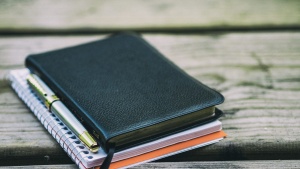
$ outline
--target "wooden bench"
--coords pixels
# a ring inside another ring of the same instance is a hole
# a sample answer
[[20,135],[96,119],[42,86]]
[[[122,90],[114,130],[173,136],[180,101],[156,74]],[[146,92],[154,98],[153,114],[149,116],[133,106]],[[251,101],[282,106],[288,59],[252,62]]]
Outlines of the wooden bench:
[[22,1],[0,1],[0,136],[0,168],[21,166],[27,168],[77,168],[52,137],[47,132],[34,116],[18,98],[11,88],[6,75],[10,70],[24,67],[24,60],[27,55],[69,46],[102,38],[111,33],[118,31],[128,30],[140,32],[142,36],[172,61],[193,77],[219,91],[225,96],[226,102],[219,107],[227,113],[221,120],[228,137],[219,143],[183,153],[154,162],[141,165],[133,168],[227,168],[231,167],[270,168],[300,168],[300,13],[300,1],[294,0],[285,1],[275,0],[260,1],[256,0],[242,1],[235,0],[225,1],[208,0],[198,1],[162,0],[152,1],[140,1],[136,0],[124,1],[68,1]]

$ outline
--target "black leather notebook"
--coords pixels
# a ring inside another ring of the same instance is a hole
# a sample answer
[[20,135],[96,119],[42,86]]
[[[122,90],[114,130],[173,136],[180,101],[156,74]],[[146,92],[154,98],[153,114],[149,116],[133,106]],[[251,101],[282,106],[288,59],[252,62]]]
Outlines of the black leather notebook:
[[82,122],[98,140],[101,145],[107,152],[109,145],[114,144],[117,151],[131,147],[154,139],[199,125],[213,120],[219,117],[222,112],[214,107],[224,101],[223,96],[219,93],[206,86],[188,75],[171,62],[139,36],[134,34],[117,34],[106,39],[72,47],[29,56],[26,59],[26,65],[31,71],[39,76],[56,94],[62,101]]

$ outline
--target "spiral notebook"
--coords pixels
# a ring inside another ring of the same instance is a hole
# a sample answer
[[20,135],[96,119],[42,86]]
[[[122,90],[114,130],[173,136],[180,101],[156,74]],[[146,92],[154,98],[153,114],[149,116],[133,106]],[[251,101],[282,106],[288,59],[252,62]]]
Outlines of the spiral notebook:
[[[221,122],[217,120],[211,123],[169,136],[138,146],[115,153],[110,168],[124,168],[155,160],[179,153],[200,147],[215,143],[223,139],[226,135],[222,130]],[[28,69],[21,69],[17,70],[10,71],[9,77],[12,87],[17,94],[30,109],[53,137],[76,164],[81,168],[88,168],[99,167],[102,163],[106,156],[105,152],[101,149],[96,153],[90,152],[81,142],[55,115],[48,111],[46,107],[42,103],[31,91],[26,81],[26,77],[29,73]]]

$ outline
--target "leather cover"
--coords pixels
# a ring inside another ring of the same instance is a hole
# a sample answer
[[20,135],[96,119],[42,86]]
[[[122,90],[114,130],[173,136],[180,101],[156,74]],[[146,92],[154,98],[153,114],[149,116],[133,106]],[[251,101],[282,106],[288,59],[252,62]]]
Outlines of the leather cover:
[[108,151],[108,143],[111,138],[146,127],[152,126],[159,123],[222,103],[224,99],[222,95],[199,82],[185,73],[172,63],[140,37],[134,34],[124,34],[116,34],[106,39],[59,50],[28,56],[25,62],[26,66],[34,73],[40,76],[43,81],[56,93],[71,111],[81,119],[88,128],[94,131],[104,149]]

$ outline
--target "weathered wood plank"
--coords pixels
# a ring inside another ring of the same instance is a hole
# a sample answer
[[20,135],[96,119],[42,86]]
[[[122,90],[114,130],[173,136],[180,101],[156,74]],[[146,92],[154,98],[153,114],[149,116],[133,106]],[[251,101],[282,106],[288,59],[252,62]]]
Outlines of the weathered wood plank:
[[[272,33],[240,33],[183,35],[147,34],[143,36],[170,59],[194,77],[224,94],[226,100],[224,104],[219,107],[226,111],[226,116],[222,118],[224,129],[228,134],[228,138],[214,145],[191,151],[167,158],[160,161],[188,161],[211,160],[255,160],[300,159],[300,106],[299,102],[300,96],[300,32],[274,32]],[[1,134],[0,141],[0,165],[28,164],[46,164],[65,163],[68,158],[57,144],[10,89],[9,84],[5,79],[5,75],[10,69],[23,67],[24,58],[30,53],[36,53],[77,44],[105,37],[101,36],[31,37],[6,37],[0,38],[0,130]]]
[[[250,168],[263,169],[267,168],[278,169],[287,169],[300,168],[300,161],[298,160],[271,160],[269,161],[230,161],[208,162],[175,162],[169,163],[171,162],[157,163],[159,162],[153,163],[148,163],[140,165],[133,167],[130,168],[135,169],[145,169],[162,168],[183,169],[187,168],[208,169],[212,169],[219,168],[217,169],[239,168]],[[78,167],[75,165],[38,165],[34,166],[30,165],[31,166],[12,166],[6,167],[4,166],[0,167],[0,169],[7,169],[5,168],[14,169],[21,169],[19,168],[26,169],[75,169]]]
[[187,0],[183,1],[179,0],[166,0],[144,1],[134,0],[124,1],[110,0],[100,1],[96,0],[85,2],[77,0],[75,1],[45,1],[31,0],[27,1],[17,0],[2,0],[0,3],[0,32],[4,33],[29,32],[33,33],[44,32],[53,32],[70,33],[70,31],[77,32],[97,32],[122,30],[157,31],[203,30],[236,29],[265,29],[288,28],[300,28],[300,2],[296,0],[267,0],[263,1],[255,0],[242,1],[236,0],[219,1],[217,0]]

